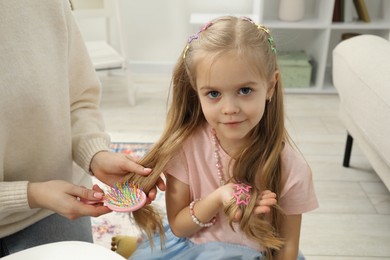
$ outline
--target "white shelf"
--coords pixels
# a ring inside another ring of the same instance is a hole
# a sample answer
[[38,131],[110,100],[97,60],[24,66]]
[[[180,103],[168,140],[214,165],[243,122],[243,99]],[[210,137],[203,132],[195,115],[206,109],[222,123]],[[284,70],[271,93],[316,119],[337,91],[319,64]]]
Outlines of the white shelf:
[[190,23],[194,28],[199,28],[206,23],[214,18],[224,15],[231,14],[239,16],[247,16],[258,22],[263,24],[270,28],[275,39],[278,49],[282,51],[291,50],[303,50],[311,56],[314,65],[313,70],[312,82],[310,88],[285,88],[285,93],[337,93],[332,83],[332,52],[335,47],[341,40],[341,35],[345,33],[374,34],[389,39],[390,27],[390,0],[365,0],[371,20],[369,23],[358,21],[355,9],[353,3],[350,7],[349,13],[354,19],[350,22],[332,22],[334,4],[336,0],[306,0],[305,13],[303,19],[297,22],[286,22],[279,20],[278,13],[279,0],[253,0],[252,10],[246,10],[243,14],[231,12],[232,13],[211,13],[195,12],[191,14]]
[[263,24],[270,28],[279,28],[300,29],[323,29],[328,27],[328,26],[325,22],[315,18],[311,18],[303,21],[293,22],[285,22],[278,20],[263,20]]
[[195,25],[203,25],[212,20],[221,16],[228,15],[232,15],[240,17],[240,16],[244,16],[249,18],[253,20],[254,21],[259,21],[259,15],[257,14],[250,14],[230,13],[226,14],[222,13],[192,13],[190,17],[190,24]]
[[344,23],[342,22],[332,23],[331,28],[334,29],[380,29],[384,29],[389,30],[390,23],[388,22],[390,21],[380,20],[375,20],[368,23],[360,21]]

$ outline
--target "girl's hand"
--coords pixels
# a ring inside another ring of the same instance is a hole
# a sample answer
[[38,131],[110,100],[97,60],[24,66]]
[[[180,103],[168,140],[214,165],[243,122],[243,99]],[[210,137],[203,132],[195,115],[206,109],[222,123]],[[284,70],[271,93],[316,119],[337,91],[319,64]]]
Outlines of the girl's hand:
[[228,183],[224,185],[218,188],[218,189],[220,193],[222,205],[223,207],[229,204],[232,198],[233,198],[233,194],[235,191],[234,183]]
[[276,194],[268,190],[264,190],[266,191],[261,192],[256,201],[256,205],[254,209],[254,213],[258,215],[261,214],[269,213],[271,209],[271,207],[277,203],[276,196]]
[[[265,214],[270,212],[272,206],[276,204],[277,202],[276,198],[276,194],[268,190],[265,190],[258,195],[255,206],[253,210],[253,213],[257,215],[261,214]],[[231,200],[233,196],[233,193],[237,191],[236,190],[233,183],[229,183],[225,185],[220,187],[221,191],[221,199],[224,206],[226,206]],[[243,212],[239,209],[236,214],[233,220],[237,222],[241,220]]]
[[[222,206],[224,207],[230,204],[233,197],[233,193],[236,192],[235,183],[228,183],[218,188],[221,198]],[[242,216],[243,213],[241,209],[239,208],[236,213],[233,219],[234,222],[238,222],[241,220]]]

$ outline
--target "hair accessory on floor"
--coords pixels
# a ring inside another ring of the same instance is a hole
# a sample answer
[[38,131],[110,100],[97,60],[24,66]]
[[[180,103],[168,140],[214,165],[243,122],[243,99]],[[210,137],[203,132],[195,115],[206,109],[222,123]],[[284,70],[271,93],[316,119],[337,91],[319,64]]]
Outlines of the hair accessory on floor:
[[112,210],[118,212],[128,212],[135,211],[139,209],[145,205],[147,196],[137,184],[134,184],[128,181],[122,183],[116,183],[113,187],[109,187],[105,193],[103,198],[97,201],[87,200],[80,200],[87,204],[95,204],[103,202],[105,206],[106,206]]
[[236,199],[236,204],[239,205],[244,204],[242,205],[248,206],[251,196],[249,192],[252,187],[243,183],[234,184],[234,186],[236,191],[233,194],[233,195]]

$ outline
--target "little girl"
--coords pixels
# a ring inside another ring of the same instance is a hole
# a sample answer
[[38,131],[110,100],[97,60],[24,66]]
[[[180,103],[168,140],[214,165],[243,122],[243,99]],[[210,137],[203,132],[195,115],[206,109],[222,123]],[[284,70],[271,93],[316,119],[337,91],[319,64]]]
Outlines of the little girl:
[[[153,232],[160,232],[160,240],[166,233],[165,244],[151,248],[160,241],[158,237],[142,243],[131,258],[136,259],[225,259],[229,257],[241,259],[298,259],[301,219],[302,213],[315,209],[318,205],[313,186],[311,170],[302,156],[291,144],[284,123],[283,91],[277,61],[275,45],[269,29],[248,19],[228,16],[216,19],[204,26],[201,31],[191,36],[175,68],[172,82],[173,94],[167,117],[167,125],[161,138],[141,163],[155,170],[146,178],[134,175],[131,180],[138,182],[147,191],[152,187],[160,172],[164,172],[167,180],[166,203],[169,226],[163,227],[158,213],[148,206],[134,213],[135,220],[151,239]],[[279,204],[270,209],[270,214],[256,214],[261,206],[269,206],[274,194],[266,190],[275,191]]]

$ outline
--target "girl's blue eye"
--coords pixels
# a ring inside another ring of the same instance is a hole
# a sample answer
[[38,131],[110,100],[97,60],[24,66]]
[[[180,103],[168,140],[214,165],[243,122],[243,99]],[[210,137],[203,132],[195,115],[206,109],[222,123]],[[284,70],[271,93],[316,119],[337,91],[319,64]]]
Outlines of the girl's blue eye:
[[207,95],[209,98],[214,99],[218,98],[220,95],[221,94],[217,91],[210,91]]
[[241,88],[239,91],[239,94],[244,95],[249,95],[252,91],[252,89],[248,87],[243,87],[245,88]]

